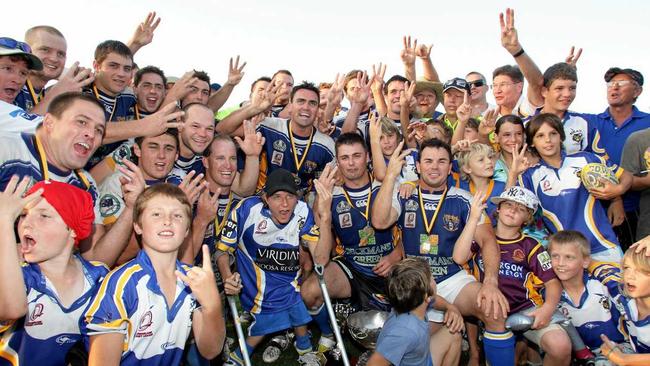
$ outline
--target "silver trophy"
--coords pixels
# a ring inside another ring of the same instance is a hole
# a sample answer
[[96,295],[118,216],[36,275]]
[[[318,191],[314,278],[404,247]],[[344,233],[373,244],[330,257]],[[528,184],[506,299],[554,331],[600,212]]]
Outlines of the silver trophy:
[[384,324],[389,316],[388,312],[376,310],[370,310],[353,313],[347,317],[347,324],[350,335],[360,344],[364,347],[371,350],[375,349],[378,337]]

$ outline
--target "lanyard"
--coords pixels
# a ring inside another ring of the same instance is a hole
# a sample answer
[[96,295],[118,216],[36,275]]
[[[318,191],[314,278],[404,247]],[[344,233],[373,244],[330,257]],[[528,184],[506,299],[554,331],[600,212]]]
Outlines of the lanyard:
[[221,222],[218,221],[218,212],[215,218],[214,223],[215,233],[215,237],[220,234],[228,218],[233,197],[232,190],[229,194],[228,198],[228,202],[226,206],[224,215],[222,218]]
[[419,201],[426,232],[430,234],[432,230],[438,215],[443,204],[443,202],[446,197],[447,191],[447,186],[445,189],[433,214],[430,223],[427,217],[425,207],[424,209],[423,195],[420,187],[418,187]]
[[34,102],[34,106],[38,104],[43,96],[43,90],[42,90],[38,93],[36,93],[34,88],[30,80],[28,79],[27,78],[26,83],[27,87]]
[[[490,196],[494,187],[494,183],[495,184],[493,179],[492,178],[489,182],[488,188],[486,192],[485,193],[485,198],[483,201],[484,204]],[[469,183],[469,187],[470,193],[471,193],[473,197],[476,193],[476,188],[474,184],[470,181]]]
[[[117,99],[117,96],[116,96],[113,102],[113,104],[110,115],[107,121],[109,122],[112,121],[113,116],[115,111]],[[93,84],[93,91],[95,96],[97,100],[101,102],[100,96],[97,88],[95,84]]]
[[296,167],[296,174],[298,174],[302,165],[304,162],[311,146],[312,141],[315,134],[315,131],[312,127],[312,131],[308,141],[301,158],[299,161],[297,154],[297,150],[294,143],[294,139],[293,134],[291,128],[290,121],[287,121],[288,125],[289,137],[292,148],[292,153]]
[[371,181],[368,194],[366,201],[365,212],[364,212],[357,208],[358,207],[354,204],[353,204],[349,195],[343,186],[341,187],[343,191],[346,200],[350,206],[360,212],[363,217],[368,221],[369,216],[369,212],[371,200],[372,192],[372,181]]
[[[44,150],[43,150],[41,141],[35,134],[33,137],[33,142],[37,152],[39,159],[40,170],[41,170],[43,180],[49,180],[49,170],[47,161]],[[74,172],[77,177],[85,186],[87,190],[91,187],[90,183],[85,176],[79,169],[75,169]]]

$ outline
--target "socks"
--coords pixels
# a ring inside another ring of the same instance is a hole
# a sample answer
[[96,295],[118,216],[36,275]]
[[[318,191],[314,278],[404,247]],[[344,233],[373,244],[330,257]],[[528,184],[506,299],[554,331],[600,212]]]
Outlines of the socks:
[[[236,350],[235,348],[234,354],[237,358],[239,361],[243,360],[243,356],[241,352],[241,350],[238,344],[239,343],[235,343],[237,344]],[[255,348],[247,343],[246,344],[247,351],[249,356],[252,355],[254,349]]]
[[327,310],[323,303],[319,308],[314,311],[310,311],[313,319],[321,330],[322,335],[326,336],[330,336],[333,334],[333,330],[331,326]]
[[306,334],[302,336],[296,336],[296,339],[295,344],[297,352],[300,354],[306,353],[312,351],[312,346],[309,334]]
[[511,331],[495,332],[485,331],[483,335],[483,342],[485,355],[487,360],[491,366],[511,366],[515,364],[515,338]]

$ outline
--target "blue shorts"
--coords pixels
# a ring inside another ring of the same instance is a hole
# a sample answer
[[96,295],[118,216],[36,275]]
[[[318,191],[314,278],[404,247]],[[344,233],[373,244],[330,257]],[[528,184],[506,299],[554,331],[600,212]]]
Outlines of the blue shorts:
[[248,330],[248,336],[260,336],[273,333],[290,328],[305,325],[312,321],[312,318],[303,302],[301,301],[282,311],[270,313],[251,314],[254,320],[251,324]]

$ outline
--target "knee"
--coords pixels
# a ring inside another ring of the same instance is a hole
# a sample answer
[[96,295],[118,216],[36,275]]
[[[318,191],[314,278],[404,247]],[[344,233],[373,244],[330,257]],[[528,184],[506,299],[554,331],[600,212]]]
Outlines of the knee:
[[555,358],[570,358],[572,350],[572,346],[569,338],[567,334],[563,331],[553,331],[547,333],[543,336],[541,340],[541,344],[542,348],[546,354]]
[[303,301],[308,309],[320,306],[322,302],[322,296],[319,287],[313,283],[315,281],[306,281],[301,287],[301,294]]

